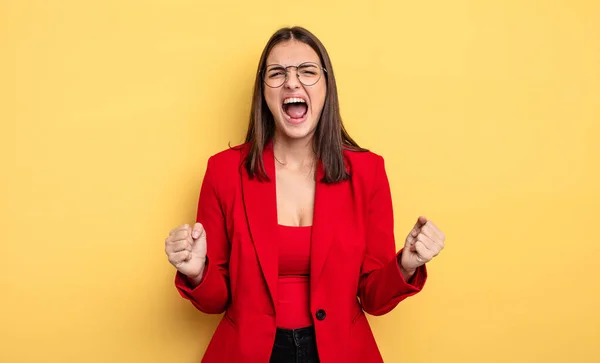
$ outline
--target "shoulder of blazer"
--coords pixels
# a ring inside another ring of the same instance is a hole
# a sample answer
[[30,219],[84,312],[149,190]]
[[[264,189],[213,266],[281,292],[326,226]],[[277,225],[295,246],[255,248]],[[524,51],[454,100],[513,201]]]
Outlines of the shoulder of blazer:
[[244,155],[248,153],[249,145],[246,143],[229,147],[210,156],[208,162],[208,167],[214,168],[217,175],[221,177],[226,176],[231,176],[232,173],[237,174],[239,173],[239,168],[242,164]]
[[376,178],[382,177],[382,172],[385,172],[384,159],[382,156],[371,151],[354,151],[346,149],[344,152],[344,156],[348,164],[352,178],[356,182],[366,185],[372,185],[376,182]]
[[243,158],[243,154],[247,148],[247,144],[242,144],[229,147],[210,156],[207,161],[204,179],[204,183],[206,183],[213,188],[221,202],[227,201],[229,197],[233,196],[239,180],[240,172],[240,168],[242,168]]

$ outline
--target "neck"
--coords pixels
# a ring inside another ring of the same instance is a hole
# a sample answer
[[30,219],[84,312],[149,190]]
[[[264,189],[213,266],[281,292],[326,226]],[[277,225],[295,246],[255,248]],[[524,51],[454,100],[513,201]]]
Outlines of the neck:
[[300,139],[291,139],[285,136],[275,135],[273,142],[273,150],[275,158],[278,163],[279,164],[288,168],[296,169],[303,168],[310,166],[314,166],[316,156],[313,150],[313,143],[312,138]]

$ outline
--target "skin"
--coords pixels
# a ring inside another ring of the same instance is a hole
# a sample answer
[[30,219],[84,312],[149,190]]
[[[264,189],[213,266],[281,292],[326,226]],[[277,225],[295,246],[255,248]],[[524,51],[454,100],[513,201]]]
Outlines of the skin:
[[[278,88],[264,87],[264,97],[275,121],[274,152],[276,161],[277,214],[279,224],[294,226],[307,226],[312,224],[314,201],[315,182],[314,178],[316,159],[311,146],[314,133],[320,119],[327,91],[326,79],[323,75],[316,84],[309,86],[303,85],[296,76],[296,70],[292,67],[284,84]],[[267,58],[267,65],[278,64],[284,67],[291,66],[296,66],[305,62],[313,62],[322,66],[317,53],[309,46],[304,43],[293,40],[277,44],[271,51]],[[304,98],[307,103],[307,111],[304,122],[299,123],[290,122],[286,116],[282,106],[284,98],[292,96]]]
[[[311,86],[304,86],[296,76],[296,69],[288,69],[288,76],[284,85],[278,88],[264,87],[264,98],[275,120],[275,140],[287,147],[298,144],[306,146],[310,141],[318,124],[325,100],[326,92],[326,79],[323,75],[317,83]],[[304,43],[292,40],[280,43],[273,48],[267,58],[267,65],[277,64],[285,67],[298,65],[305,62],[313,62],[321,65],[318,55],[311,47]],[[282,106],[284,98],[292,95],[299,95],[307,100],[308,108],[306,120],[300,124],[293,124],[286,119]]]

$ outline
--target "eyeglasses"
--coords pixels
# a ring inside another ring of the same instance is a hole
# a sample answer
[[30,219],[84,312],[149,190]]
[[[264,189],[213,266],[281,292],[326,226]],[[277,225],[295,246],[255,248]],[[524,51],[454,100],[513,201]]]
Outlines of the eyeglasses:
[[272,88],[277,88],[282,86],[288,79],[288,70],[295,67],[298,80],[305,86],[311,86],[317,83],[320,79],[323,73],[327,73],[327,70],[316,63],[312,62],[306,62],[296,66],[289,66],[285,67],[276,64],[272,65],[268,65],[262,73],[263,80],[266,85]]

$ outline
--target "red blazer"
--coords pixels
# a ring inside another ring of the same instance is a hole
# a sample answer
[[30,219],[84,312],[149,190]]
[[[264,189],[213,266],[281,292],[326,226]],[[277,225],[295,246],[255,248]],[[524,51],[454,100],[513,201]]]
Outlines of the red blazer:
[[[392,310],[399,302],[421,290],[427,278],[426,266],[419,268],[408,284],[402,277],[398,263],[400,252],[396,253],[391,193],[382,157],[371,152],[356,152],[345,150],[344,154],[351,179],[337,184],[327,184],[320,181],[324,175],[322,165],[318,165],[311,247],[310,286],[310,308],[313,315],[320,363],[383,362],[365,313],[381,315]],[[202,312],[213,314],[225,313],[205,352],[202,363],[268,363],[275,338],[278,291],[277,243],[272,226],[277,224],[274,154],[270,144],[266,147],[263,155],[266,171],[271,181],[266,183],[249,177],[241,161],[249,150],[246,144],[237,149],[228,149],[210,157],[199,197],[197,221],[203,224],[207,234],[207,263],[202,283],[192,290],[183,274],[176,273],[175,284],[180,294]]]

